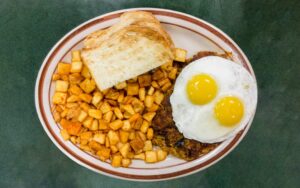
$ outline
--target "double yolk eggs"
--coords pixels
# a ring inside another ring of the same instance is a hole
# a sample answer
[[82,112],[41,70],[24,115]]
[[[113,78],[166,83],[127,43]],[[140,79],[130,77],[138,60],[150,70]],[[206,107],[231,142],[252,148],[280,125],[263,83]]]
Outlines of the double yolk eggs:
[[198,60],[191,63],[184,68],[178,77],[175,84],[173,93],[170,98],[173,114],[173,118],[178,129],[183,133],[185,137],[207,143],[213,143],[222,141],[234,135],[245,127],[253,115],[255,110],[257,99],[257,88],[255,80],[245,68],[238,64],[223,58],[215,56],[209,56]]

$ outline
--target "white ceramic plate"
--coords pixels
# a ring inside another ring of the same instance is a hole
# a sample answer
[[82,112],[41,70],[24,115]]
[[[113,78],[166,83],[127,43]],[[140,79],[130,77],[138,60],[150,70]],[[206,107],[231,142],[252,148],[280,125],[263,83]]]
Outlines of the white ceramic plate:
[[135,10],[143,10],[151,12],[160,20],[166,30],[171,36],[176,46],[187,50],[189,58],[198,51],[232,52],[233,60],[241,64],[255,77],[254,73],[247,58],[237,44],[224,33],[214,26],[198,18],[179,12],[169,10],[152,8],[140,8],[136,9],[127,9],[114,12],[99,16],[80,25],[68,33],[54,46],[45,59],[41,67],[36,81],[35,96],[36,109],[40,120],[44,129],[55,145],[65,154],[74,161],[83,166],[96,172],[121,179],[140,181],[155,181],[180,177],[205,169],[218,161],[230,152],[240,142],[247,132],[251,124],[253,117],[244,130],[231,139],[225,141],[211,152],[193,161],[188,162],[168,155],[167,160],[153,164],[147,164],[142,161],[134,160],[132,165],[128,168],[113,168],[109,163],[102,162],[92,155],[81,150],[69,141],[65,141],[61,138],[59,125],[55,123],[51,113],[51,98],[54,92],[54,87],[51,78],[59,61],[63,61],[70,62],[70,51],[76,49],[81,49],[83,39],[90,33],[110,26],[118,21],[120,15],[126,11]]

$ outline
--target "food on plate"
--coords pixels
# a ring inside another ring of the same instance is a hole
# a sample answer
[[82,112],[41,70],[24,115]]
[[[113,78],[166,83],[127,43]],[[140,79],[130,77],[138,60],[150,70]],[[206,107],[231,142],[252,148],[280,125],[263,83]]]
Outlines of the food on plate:
[[191,63],[184,68],[176,80],[173,93],[170,97],[170,101],[172,108],[173,119],[179,131],[183,134],[185,138],[193,139],[205,143],[214,143],[219,142],[231,137],[244,128],[252,116],[255,110],[255,103],[257,96],[256,83],[254,79],[246,69],[240,65],[229,60],[215,56],[207,56]]
[[[89,68],[91,74],[100,90],[104,90],[110,88],[115,85],[122,82],[145,73],[164,64],[172,63],[174,56],[174,45],[169,35],[165,32],[160,23],[151,13],[140,11],[130,12],[125,13],[120,17],[120,21],[107,29],[98,31],[88,36],[84,42],[84,48],[81,53],[81,56],[85,65]],[[132,92],[137,92],[136,90]]]

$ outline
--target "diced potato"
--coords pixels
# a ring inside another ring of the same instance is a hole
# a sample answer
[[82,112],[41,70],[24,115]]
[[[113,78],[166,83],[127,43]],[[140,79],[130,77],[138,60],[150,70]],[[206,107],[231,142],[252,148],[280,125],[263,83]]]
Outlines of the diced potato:
[[120,130],[119,133],[120,137],[120,141],[123,143],[127,143],[129,138],[129,132],[128,131]]
[[152,146],[152,142],[150,140],[146,140],[148,141],[145,141],[145,145],[144,146],[143,151],[151,151],[153,147]]
[[99,120],[99,130],[104,130],[108,129],[108,122],[104,120]]
[[81,141],[82,140],[90,140],[92,138],[93,134],[91,131],[86,131],[88,132],[84,132],[80,134]]
[[79,122],[83,122],[88,115],[85,111],[81,110],[79,116],[78,115],[77,119]]
[[98,142],[91,140],[88,144],[88,145],[92,150],[97,151],[98,151],[102,149],[102,147]]
[[85,66],[83,66],[81,73],[82,76],[88,79],[91,78],[91,75],[87,67]]
[[154,151],[146,151],[145,154],[145,161],[148,163],[154,163],[158,161],[157,157],[157,153]]
[[119,95],[119,92],[115,90],[111,89],[110,89],[108,93],[105,94],[105,97],[106,99],[117,100]]
[[97,153],[98,157],[99,155],[100,160],[105,161],[108,159],[109,159],[111,150],[108,148],[102,147]]
[[73,73],[69,75],[69,80],[70,84],[78,84],[85,78],[83,77],[78,73]]
[[109,105],[110,103],[110,106],[115,107],[117,107],[119,104],[116,100],[106,99],[106,101]]
[[155,80],[159,80],[165,77],[164,73],[161,71],[163,70],[157,69],[152,76],[152,79]]
[[146,87],[151,85],[151,80],[152,82],[151,77],[151,75],[149,74],[146,74],[138,76],[138,80],[140,87]]
[[[70,108],[67,113],[66,118],[67,119],[75,119],[80,113],[81,109],[79,108],[75,108],[77,107],[73,108]],[[79,105],[77,103],[67,103],[70,104]]]
[[130,148],[130,144],[128,143],[127,143],[123,145],[119,150],[121,154],[124,158],[127,158],[127,154],[128,154]]
[[59,113],[60,112],[54,111],[52,112],[53,116],[53,117],[55,121],[55,122],[59,122],[61,119],[61,117]]
[[109,127],[113,130],[117,130],[121,128],[123,125],[123,121],[118,119],[119,120],[112,121],[114,122],[109,123]]
[[138,100],[134,100],[132,103],[134,111],[137,113],[142,113],[144,109],[144,105],[143,102],[142,102]]
[[85,91],[86,93],[90,93],[91,92],[96,88],[96,84],[94,80],[92,79],[85,79],[84,81],[80,83],[80,85],[81,89]]
[[145,88],[140,88],[139,91],[139,98],[142,102],[143,101],[145,100],[146,92]]
[[120,155],[114,155],[112,158],[111,166],[112,165],[114,167],[120,167],[121,166],[122,156]]
[[177,68],[172,68],[168,75],[169,78],[173,80],[175,80],[177,72]]
[[[87,145],[89,141],[85,139],[80,139],[80,145]],[[79,138],[80,138],[80,137],[79,136]]]
[[111,145],[110,147],[111,151],[113,154],[118,152],[119,149],[118,148],[116,145]]
[[124,82],[121,82],[116,85],[115,84],[115,88],[119,90],[124,89],[128,86],[127,85],[126,81],[122,81]]
[[131,129],[132,128],[130,123],[129,120],[127,120],[123,121],[123,123],[122,130],[126,131],[130,131]]
[[167,152],[163,150],[160,149],[156,151],[157,155],[157,159],[158,161],[162,161],[166,159],[167,155]]
[[105,141],[105,147],[109,148],[110,146],[109,138],[106,136]]
[[124,159],[123,157],[121,164],[122,162],[122,167],[126,167],[125,168],[129,167],[129,166],[131,163],[131,159]]
[[119,141],[120,140],[119,137],[118,133],[114,131],[110,130],[107,135],[107,136],[109,139],[110,146],[111,145],[116,145]]
[[166,91],[170,88],[171,88],[172,85],[171,82],[167,82],[169,83],[164,84],[162,88],[161,87],[162,91]]
[[88,117],[83,121],[83,124],[86,128],[90,128],[93,122],[93,118],[92,117]]
[[72,62],[77,61],[81,61],[81,57],[80,52],[79,50],[75,50],[73,51],[72,52],[72,59],[71,57],[72,61]]
[[100,107],[100,109],[102,112],[104,114],[112,110],[111,106],[106,102],[104,102]]
[[82,93],[84,91],[80,90],[82,89],[80,88],[76,85],[71,85],[68,91],[71,95],[78,95]]
[[97,106],[103,98],[103,96],[101,92],[95,92],[93,96],[92,103],[93,105],[97,107]]
[[81,123],[77,122],[70,122],[70,123],[66,130],[67,130],[70,135],[78,135],[81,130]]
[[82,143],[79,147],[81,148],[79,149],[83,149],[82,150],[87,152],[91,152],[91,148],[85,144],[83,145]]
[[61,112],[60,116],[63,118],[65,118],[68,113],[69,109],[67,108],[66,108]]
[[147,108],[147,111],[150,112],[156,112],[159,108],[160,107],[156,104],[154,104],[149,108]]
[[173,64],[173,61],[169,61],[169,62],[164,64],[161,66],[159,67],[164,70],[170,70],[168,69],[172,68]]
[[144,120],[140,128],[140,129],[142,133],[146,133],[150,125],[149,122],[148,122],[145,120]]
[[80,106],[85,112],[89,112],[88,111],[90,108],[90,106],[86,103],[84,102],[80,104]]
[[128,83],[127,86],[127,95],[138,95],[139,93],[139,85],[136,83]]
[[171,81],[167,78],[163,79],[162,79],[158,81],[158,84],[161,86],[165,85],[165,84],[170,82]]
[[145,114],[144,113],[143,118],[149,122],[151,122],[154,117],[156,114],[156,112],[149,112]]
[[97,119],[101,119],[102,117],[102,112],[100,110],[94,109],[89,109],[88,112],[89,116],[90,116]]
[[92,96],[88,94],[83,93],[79,95],[79,98],[84,101],[84,102],[89,103],[92,101]]
[[133,109],[132,105],[128,104],[126,105],[121,105],[121,110],[123,110],[129,113],[129,114],[134,115],[135,113],[134,109]]
[[151,84],[151,86],[157,89],[161,88],[160,87],[156,81],[152,81]]
[[61,75],[61,80],[65,81],[69,81],[69,76],[67,75]]
[[68,108],[78,108],[79,106],[79,104],[74,102],[70,102],[66,103],[65,107]]
[[118,119],[123,119],[123,115],[120,109],[118,108],[114,108],[114,113]]
[[137,131],[136,133],[141,140],[145,142],[147,139],[146,140],[146,135],[140,131]]
[[66,75],[70,73],[71,65],[72,64],[64,63],[60,62],[59,64],[58,62],[57,69],[57,73],[61,75]]
[[132,78],[126,81],[129,83],[133,83],[137,82],[137,77],[133,77],[135,78]]
[[129,118],[129,122],[132,123],[136,121],[141,118],[141,115],[138,113],[136,113]]
[[90,130],[94,131],[98,130],[98,120],[94,119],[90,128]]
[[73,73],[80,73],[83,67],[83,63],[80,61],[73,61],[71,64],[71,68],[70,72]]
[[59,92],[55,92],[55,93],[52,100],[53,100],[53,104],[65,104],[66,102],[67,97],[67,93]]
[[155,91],[154,87],[151,86],[149,89],[147,94],[149,95],[153,95],[154,91]]
[[154,101],[154,96],[147,95],[144,102],[145,102],[145,106],[149,108],[153,105]]
[[55,81],[61,79],[61,76],[59,74],[55,73],[54,75],[53,73],[52,80]]
[[154,94],[154,102],[159,105],[160,105],[164,98],[164,94],[159,91],[156,91]]
[[130,141],[130,145],[135,152],[137,153],[143,149],[144,145],[144,141],[141,139],[139,138],[141,137],[136,137],[136,138]]
[[135,139],[136,136],[135,131],[131,131],[129,134],[129,140],[131,140]]
[[124,96],[123,104],[130,104],[132,102],[133,98],[133,96],[128,96],[128,94],[125,98]]
[[145,160],[145,153],[142,153],[134,155],[134,157],[132,158],[136,159]]
[[124,93],[125,92],[121,91],[119,96],[117,100],[119,102],[117,103],[122,103],[124,99]]
[[93,140],[101,144],[105,144],[105,141],[106,135],[102,133],[97,133],[93,136]]
[[134,122],[132,127],[137,130],[139,130],[143,122],[143,118],[141,116]]
[[70,139],[70,141],[74,144],[76,144],[76,136],[71,136]]
[[70,138],[70,136],[67,130],[65,129],[61,129],[60,131],[61,135],[64,140],[69,140]]
[[133,159],[134,155],[134,154],[131,150],[129,153],[128,151],[127,158],[129,159]]
[[183,49],[177,48],[175,48],[175,56],[174,60],[177,61],[181,62],[185,62],[186,60],[187,51]]
[[67,102],[70,103],[77,102],[81,100],[79,96],[75,95],[71,95],[71,96],[67,98]]
[[104,119],[107,123],[111,122],[113,116],[113,112],[111,111],[108,112],[103,115],[103,121]]
[[147,130],[147,134],[146,135],[148,140],[151,140],[153,138],[154,132],[152,128],[150,128]]

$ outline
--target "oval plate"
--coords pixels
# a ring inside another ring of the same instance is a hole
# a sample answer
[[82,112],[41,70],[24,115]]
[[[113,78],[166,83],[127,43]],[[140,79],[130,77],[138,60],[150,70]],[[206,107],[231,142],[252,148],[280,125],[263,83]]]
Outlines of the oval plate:
[[139,10],[149,11],[155,15],[160,21],[167,32],[171,35],[176,47],[182,48],[188,50],[188,58],[199,51],[232,52],[232,57],[234,61],[241,64],[255,77],[253,70],[246,56],[234,41],[219,29],[212,25],[200,19],[187,14],[165,9],[147,8],[136,8],[134,9],[127,9],[113,12],[99,16],[80,25],[68,33],[54,46],[45,59],[41,67],[36,81],[35,92],[35,102],[37,113],[45,131],[56,146],[65,154],[74,161],[83,166],[96,172],[117,178],[138,181],[156,181],[177,178],[200,171],[212,165],[228,154],[240,142],[247,132],[251,124],[253,116],[244,130],[240,132],[233,138],[227,140],[222,143],[215,149],[209,153],[195,160],[188,162],[169,155],[165,161],[153,164],[146,164],[145,162],[134,160],[132,164],[129,168],[114,168],[109,164],[101,161],[94,156],[81,150],[69,141],[64,141],[60,134],[60,127],[54,120],[51,113],[51,99],[54,92],[54,86],[51,79],[57,65],[61,61],[70,62],[71,55],[70,51],[82,48],[82,42],[87,35],[97,30],[109,27],[119,21],[119,16],[126,11]]

